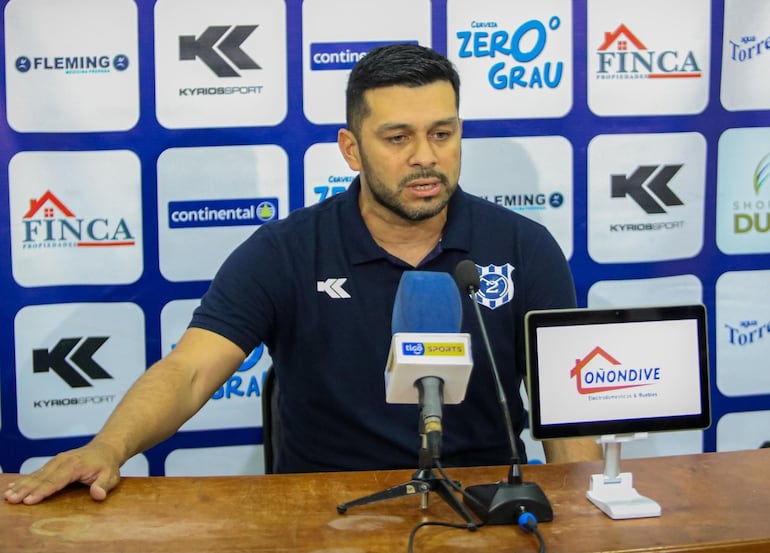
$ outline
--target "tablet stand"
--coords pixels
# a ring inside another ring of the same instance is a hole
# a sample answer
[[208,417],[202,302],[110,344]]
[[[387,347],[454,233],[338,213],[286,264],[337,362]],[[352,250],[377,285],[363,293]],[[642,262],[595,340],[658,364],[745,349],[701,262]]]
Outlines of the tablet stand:
[[590,479],[590,485],[586,495],[588,499],[612,519],[623,519],[661,516],[661,506],[653,500],[639,494],[633,486],[633,478],[630,472],[619,473],[621,443],[637,439],[643,439],[647,437],[647,432],[624,436],[608,435],[597,438],[597,443],[602,444],[604,451],[604,469],[603,474],[593,474]]

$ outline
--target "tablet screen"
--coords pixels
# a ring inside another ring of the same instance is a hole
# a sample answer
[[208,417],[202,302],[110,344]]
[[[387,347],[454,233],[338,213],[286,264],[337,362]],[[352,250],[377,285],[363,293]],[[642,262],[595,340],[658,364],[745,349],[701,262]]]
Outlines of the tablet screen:
[[536,439],[627,434],[632,433],[707,428],[710,423],[710,402],[705,307],[701,305],[635,308],[550,310],[529,312],[525,319],[531,433]]

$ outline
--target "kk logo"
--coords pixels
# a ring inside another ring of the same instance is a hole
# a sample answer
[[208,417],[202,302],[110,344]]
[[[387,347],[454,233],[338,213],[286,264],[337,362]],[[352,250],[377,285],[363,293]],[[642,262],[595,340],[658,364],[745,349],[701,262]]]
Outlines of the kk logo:
[[350,295],[343,287],[347,280],[347,278],[329,278],[324,281],[317,281],[317,292],[325,293],[330,297],[334,299],[346,299],[351,297]]
[[256,69],[262,68],[240,48],[243,43],[257,27],[257,25],[244,25],[242,26],[210,26],[198,37],[187,35],[179,36],[180,61],[187,61],[199,58],[219,77],[240,77],[240,75],[228,62],[241,70]]
[[509,264],[506,264],[501,266],[491,265],[484,267],[477,265],[480,275],[480,289],[477,295],[477,302],[491,309],[499,307],[511,301],[514,297],[513,266]]
[[33,350],[33,373],[44,373],[52,370],[57,374],[72,388],[90,387],[94,385],[82,375],[84,375],[92,379],[109,379],[114,378],[102,368],[93,358],[97,350],[107,341],[109,337],[90,337],[86,338],[65,338],[60,340],[52,350],[40,349]]
[[631,176],[621,175],[611,175],[611,198],[620,198],[630,196],[647,214],[654,214],[667,213],[663,206],[680,206],[684,204],[681,200],[669,187],[669,183],[683,165],[649,166],[639,166]]

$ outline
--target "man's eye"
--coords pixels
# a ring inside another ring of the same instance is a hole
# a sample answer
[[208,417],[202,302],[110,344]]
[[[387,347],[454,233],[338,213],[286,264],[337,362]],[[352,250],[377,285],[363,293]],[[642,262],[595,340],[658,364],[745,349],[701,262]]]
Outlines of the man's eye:
[[394,144],[399,144],[405,142],[407,138],[405,135],[398,135],[396,136],[392,136],[388,138],[388,141]]

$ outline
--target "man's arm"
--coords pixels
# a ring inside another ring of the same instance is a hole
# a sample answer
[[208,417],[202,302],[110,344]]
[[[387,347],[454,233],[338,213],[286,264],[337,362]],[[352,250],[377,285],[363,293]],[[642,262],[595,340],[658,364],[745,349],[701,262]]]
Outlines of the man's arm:
[[59,454],[34,473],[21,477],[9,485],[3,496],[11,503],[35,504],[73,482],[80,482],[90,486],[92,498],[103,501],[109,491],[118,484],[120,477],[119,468],[129,458],[153,446],[171,436],[208,401],[213,394],[237,369],[245,358],[245,353],[232,342],[212,332],[191,327],[185,333],[172,352],[149,368],[133,385],[118,405],[98,434],[85,446]]
[[592,438],[571,438],[565,439],[547,440],[543,441],[544,452],[548,463],[561,463],[592,460],[601,460],[603,457],[602,447]]

